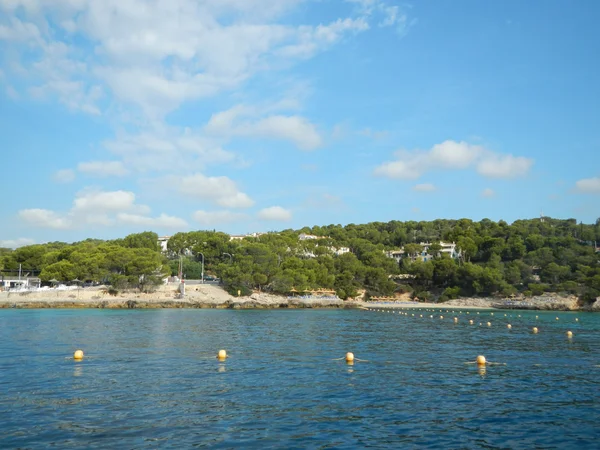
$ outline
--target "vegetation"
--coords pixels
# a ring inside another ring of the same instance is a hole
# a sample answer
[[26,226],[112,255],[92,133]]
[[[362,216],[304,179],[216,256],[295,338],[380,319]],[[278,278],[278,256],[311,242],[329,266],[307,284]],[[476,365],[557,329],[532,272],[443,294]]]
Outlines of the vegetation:
[[[594,224],[577,224],[575,220],[544,219],[519,220],[511,224],[486,219],[476,222],[467,219],[399,222],[319,226],[232,240],[226,233],[206,231],[178,233],[170,238],[166,255],[160,252],[156,233],[144,232],[113,241],[88,240],[72,244],[52,243],[23,247],[13,251],[0,250],[0,272],[14,274],[20,263],[25,271],[37,274],[44,282],[77,280],[102,282],[118,289],[133,286],[145,290],[158,283],[164,276],[177,274],[181,265],[186,278],[200,278],[203,267],[206,274],[219,277],[229,292],[247,294],[256,289],[282,294],[320,289],[332,289],[342,298],[355,297],[363,288],[368,296],[389,296],[396,292],[408,293],[422,300],[438,297],[441,301],[462,296],[491,296],[536,295],[546,292],[564,292],[575,294],[588,302],[600,295],[600,254],[596,253],[596,242],[600,243],[600,219]],[[453,259],[441,251],[440,242],[456,242],[460,255]],[[385,251],[405,250],[400,263],[387,256]],[[430,242],[428,261],[421,261],[422,242]],[[298,239],[302,233],[318,237],[311,239]]]

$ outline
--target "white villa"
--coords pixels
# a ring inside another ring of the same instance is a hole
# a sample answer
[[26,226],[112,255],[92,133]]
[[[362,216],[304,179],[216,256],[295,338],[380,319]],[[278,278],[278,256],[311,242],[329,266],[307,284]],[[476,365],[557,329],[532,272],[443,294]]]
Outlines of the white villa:
[[[447,254],[450,258],[454,259],[459,258],[461,253],[454,242],[450,243],[443,242],[439,242],[441,248],[440,253]],[[430,255],[428,252],[429,248],[432,244],[429,242],[423,242],[418,244],[422,247],[422,252],[418,255],[417,259],[426,262],[433,259],[434,255]],[[385,251],[387,257],[394,259],[399,263],[406,255],[403,247],[399,250]]]

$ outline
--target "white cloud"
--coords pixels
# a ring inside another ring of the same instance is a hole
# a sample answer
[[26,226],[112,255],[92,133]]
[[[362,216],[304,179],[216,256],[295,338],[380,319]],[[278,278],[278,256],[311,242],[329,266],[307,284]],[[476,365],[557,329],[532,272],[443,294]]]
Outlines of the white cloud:
[[478,145],[473,145],[463,141],[459,142],[448,140],[440,144],[436,144],[429,151],[422,151],[418,150],[412,151],[401,150],[396,153],[397,160],[384,163],[374,169],[374,175],[397,179],[404,179],[409,180],[418,178],[427,172],[435,170],[447,171],[452,170],[462,170],[474,167],[480,175],[492,178],[512,178],[526,175],[533,164],[534,160],[523,157],[517,157],[507,154],[499,154]]
[[207,226],[219,225],[224,224],[242,221],[248,219],[248,215],[243,213],[238,213],[225,210],[217,211],[211,211],[197,210],[193,215],[194,220],[202,225]]
[[253,206],[254,202],[249,196],[238,189],[236,183],[229,178],[224,176],[214,177],[208,177],[200,173],[182,178],[179,182],[179,192],[188,196],[205,200],[220,206],[227,208],[247,208]]
[[273,221],[287,221],[291,220],[292,216],[292,212],[279,206],[271,206],[273,207],[264,208],[258,212],[257,216],[260,220]]
[[148,212],[148,208],[144,206],[135,205],[135,193],[128,191],[104,191],[86,190],[77,194],[72,209],[73,212],[94,212],[98,213],[116,211],[129,211],[135,209],[141,209]]
[[21,247],[35,244],[35,240],[28,238],[16,238],[18,239],[0,240],[0,248],[10,248],[15,249]]
[[53,176],[53,178],[56,182],[61,183],[69,183],[75,180],[75,174],[73,170],[69,169],[63,169],[56,171]]
[[70,229],[73,223],[68,219],[60,216],[56,213],[52,211],[44,209],[26,209],[18,211],[19,217],[24,221],[32,225],[44,228],[63,229]]
[[140,226],[162,228],[167,228],[180,230],[187,228],[188,225],[186,221],[180,218],[163,214],[157,217],[149,217],[137,214],[123,213],[118,213],[116,217],[117,221],[121,224]]
[[109,151],[122,159],[125,170],[144,172],[150,171],[171,172],[191,171],[200,169],[210,164],[217,164],[236,161],[236,157],[231,153],[222,149],[218,142],[203,136],[190,129],[182,129],[163,127],[158,127],[151,130],[142,131],[137,134],[121,134],[115,140],[107,141],[103,144]]
[[391,5],[387,2],[383,0],[346,0],[346,1],[357,5],[359,10],[365,15],[375,17],[379,19],[378,27],[394,27],[400,35],[404,35],[408,32],[409,28],[416,23],[416,19],[409,20],[407,14],[402,11],[398,5]]
[[533,160],[525,157],[516,157],[512,155],[501,155],[489,154],[477,164],[477,172],[484,176],[492,178],[513,178],[523,176],[527,174],[533,164]]
[[11,41],[21,41],[26,42],[31,41],[35,41],[39,42],[41,38],[41,32],[35,24],[28,22],[23,22],[16,17],[8,17],[8,24],[0,24],[0,40]]
[[101,177],[120,176],[126,176],[129,172],[124,166],[121,161],[91,161],[89,162],[82,162],[78,164],[78,171],[93,176]]
[[486,198],[490,198],[495,196],[495,194],[496,194],[494,190],[490,188],[486,188],[481,192],[482,197]]
[[19,216],[25,223],[42,228],[67,229],[73,229],[88,226],[137,225],[142,226],[179,229],[187,227],[187,222],[182,219],[162,214],[157,217],[149,217],[150,207],[135,203],[135,193],[127,191],[101,191],[89,189],[77,193],[71,209],[67,212],[62,214],[54,211],[43,209],[26,209],[19,211]]
[[213,114],[205,128],[206,133],[228,137],[241,136],[288,140],[292,142],[299,148],[305,150],[312,150],[322,145],[322,139],[315,126],[303,117],[295,115],[289,116],[278,114],[264,115],[272,108],[259,108],[242,105],[236,105],[228,110]]
[[[179,107],[182,103],[203,98],[236,88],[256,73],[284,67],[328,49],[345,38],[369,30],[371,17],[360,12],[348,17],[340,17],[326,24],[307,25],[294,23],[286,17],[301,0],[279,0],[269,7],[263,0],[229,0],[211,1],[179,0],[154,2],[151,7],[140,6],[138,0],[57,0],[50,2],[43,0],[5,0],[0,5],[7,13],[8,19],[0,23],[0,39],[9,40],[11,46],[28,46],[38,58],[33,64],[23,58],[22,64],[42,81],[32,93],[39,95],[55,94],[66,106],[95,114],[100,113],[100,100],[106,92],[112,93],[121,104],[134,106],[150,117],[161,117]],[[388,14],[397,22],[399,15],[396,10],[387,8]],[[18,15],[16,11],[19,4],[25,5]]]
[[426,184],[419,184],[415,185],[412,189],[415,191],[420,192],[432,192],[436,190],[436,188],[433,184],[429,183],[424,183]]
[[596,194],[600,194],[600,177],[596,177],[592,178],[582,179],[576,182],[576,191],[582,193]]

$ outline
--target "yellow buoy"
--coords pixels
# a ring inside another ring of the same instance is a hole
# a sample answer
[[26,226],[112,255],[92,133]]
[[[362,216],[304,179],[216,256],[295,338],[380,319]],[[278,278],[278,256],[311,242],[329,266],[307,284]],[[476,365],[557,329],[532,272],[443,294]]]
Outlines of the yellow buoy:
[[443,319],[445,317],[441,316],[440,315],[440,319]]
[[575,318],[575,321],[579,321],[579,319],[577,318]]
[[538,315],[536,315],[535,318],[538,319]]
[[512,325],[511,324],[507,324],[507,328],[510,329],[512,328]]
[[532,331],[533,331],[534,334],[537,334],[539,330],[538,329],[537,327],[533,327]]
[[75,360],[79,360],[83,359],[84,355],[83,351],[81,350],[76,350],[74,353],[73,357]]
[[469,320],[469,324],[473,325],[474,321],[473,320]]
[[217,357],[217,359],[221,360],[225,360],[227,357],[227,353],[226,351],[222,349],[223,350],[219,350]]
[[346,362],[350,362],[349,363],[354,361],[354,354],[351,352],[347,352],[345,356],[345,357]]
[[491,315],[492,316],[495,314],[492,312]]
[[482,366],[484,366],[486,364],[486,360],[485,356],[481,355],[478,355],[476,359],[476,361],[477,365]]
[[458,318],[455,317],[454,319],[454,323],[458,323]]
[[559,320],[559,317],[556,317],[556,320]]
[[490,327],[491,327],[491,322],[487,322],[487,326]]
[[568,338],[572,338],[573,336],[573,335],[572,331],[567,331],[566,334]]

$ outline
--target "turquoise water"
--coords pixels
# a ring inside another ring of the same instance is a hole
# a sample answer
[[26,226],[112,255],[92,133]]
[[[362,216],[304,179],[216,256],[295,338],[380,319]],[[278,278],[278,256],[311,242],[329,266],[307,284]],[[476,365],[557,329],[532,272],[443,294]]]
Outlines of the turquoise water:
[[[408,315],[354,310],[0,310],[0,448],[8,448],[232,448],[550,448],[568,449],[599,448],[600,430],[600,315],[577,313],[508,312],[457,313],[435,312],[408,311]],[[502,365],[489,365],[484,372],[471,363],[479,353]],[[338,359],[349,351],[365,361],[350,366]],[[78,347],[87,355],[80,363],[69,358]],[[231,357],[221,364],[214,356],[223,347]],[[541,332],[535,335],[529,330],[536,324]],[[566,339],[566,330],[573,330],[574,338]]]

